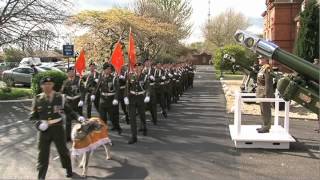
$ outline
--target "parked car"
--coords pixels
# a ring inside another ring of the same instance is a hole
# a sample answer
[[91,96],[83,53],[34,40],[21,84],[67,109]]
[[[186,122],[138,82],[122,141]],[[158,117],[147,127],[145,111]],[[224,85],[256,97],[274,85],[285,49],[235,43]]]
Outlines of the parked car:
[[41,59],[36,57],[25,57],[27,58],[23,58],[20,62],[19,66],[24,66],[37,65],[35,66],[41,65]]
[[[13,86],[16,84],[22,84],[28,86],[32,85],[31,84],[31,80],[34,73],[34,71],[31,67],[27,66],[20,66],[9,70],[3,71],[2,76],[3,81],[5,81],[8,85]],[[45,70],[39,67],[35,67],[38,71],[39,72],[43,72],[47,70]]]
[[56,67],[52,66],[44,65],[39,65],[41,66],[37,66],[40,68],[49,71],[47,70],[52,70],[56,71],[63,72],[63,71]]

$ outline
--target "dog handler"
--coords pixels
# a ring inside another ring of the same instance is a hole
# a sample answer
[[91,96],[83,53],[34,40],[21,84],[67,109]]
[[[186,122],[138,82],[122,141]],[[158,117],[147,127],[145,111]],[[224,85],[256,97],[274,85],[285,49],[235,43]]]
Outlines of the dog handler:
[[34,98],[30,120],[34,123],[36,128],[39,130],[38,135],[38,150],[39,150],[37,162],[38,179],[45,179],[46,174],[48,169],[50,148],[51,142],[55,144],[60,157],[61,163],[63,168],[66,169],[66,177],[72,177],[73,174],[69,152],[66,145],[66,140],[65,131],[63,126],[63,122],[61,113],[64,112],[82,122],[86,118],[77,115],[67,103],[65,103],[65,99],[63,95],[53,90],[54,84],[53,79],[49,77],[46,77],[41,80],[41,88],[43,92],[39,94]]

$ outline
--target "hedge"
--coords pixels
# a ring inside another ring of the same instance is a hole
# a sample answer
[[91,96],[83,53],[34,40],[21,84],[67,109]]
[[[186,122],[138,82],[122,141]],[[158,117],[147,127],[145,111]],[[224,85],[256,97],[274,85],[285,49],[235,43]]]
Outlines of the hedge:
[[64,80],[68,78],[67,77],[66,73],[57,71],[44,71],[46,72],[41,72],[35,75],[32,79],[32,86],[31,86],[33,94],[36,94],[34,95],[41,93],[41,89],[40,84],[41,79],[45,77],[49,77],[53,78],[54,84],[55,84],[54,89],[56,91],[60,91],[61,88]]
[[32,91],[30,89],[20,88],[8,88],[10,89],[4,88],[5,89],[0,88],[0,100],[14,100],[24,98],[32,98]]

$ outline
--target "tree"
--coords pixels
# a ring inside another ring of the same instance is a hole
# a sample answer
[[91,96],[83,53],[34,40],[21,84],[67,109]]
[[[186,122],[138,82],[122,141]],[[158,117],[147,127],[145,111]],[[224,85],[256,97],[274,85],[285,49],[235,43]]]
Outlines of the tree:
[[12,48],[8,48],[4,49],[4,60],[7,62],[17,62],[21,60],[21,59],[25,57],[25,53],[22,50],[14,48],[10,47]]
[[212,43],[218,48],[222,47],[229,44],[233,44],[235,43],[233,37],[237,29],[244,29],[248,27],[249,25],[248,20],[243,14],[239,12],[235,12],[234,10],[230,9],[228,9],[228,10],[215,17],[214,17],[207,22],[202,30],[206,41]]
[[68,16],[69,12],[68,8],[72,5],[68,0],[4,0],[1,2],[0,13],[0,47],[7,44],[10,44],[28,40],[36,35],[35,32],[41,30],[53,29],[57,25],[63,23]]
[[301,25],[297,38],[294,51],[296,55],[312,63],[315,58],[319,58],[319,5],[316,0],[309,0],[307,3],[304,11],[300,13],[300,25]]
[[214,65],[216,69],[221,70],[221,68],[224,70],[232,70],[232,63],[228,61],[225,62],[221,65],[223,59],[223,55],[228,54],[232,56],[238,60],[247,61],[251,64],[253,65],[255,60],[256,60],[256,55],[254,54],[250,51],[239,45],[228,45],[226,46],[225,46],[216,50],[215,55]]
[[162,22],[172,24],[178,27],[178,29],[179,33],[178,40],[186,38],[190,35],[192,25],[188,22],[192,13],[192,9],[190,0],[137,0],[135,4],[135,11],[138,15],[143,16],[151,17],[159,20]]
[[[145,44],[148,44],[148,39],[143,40],[138,42],[137,46],[143,53],[142,58],[149,58],[153,59],[158,53],[160,55],[156,59],[162,58],[167,60],[165,61],[174,61],[178,58],[179,50],[183,45],[179,41],[186,38],[190,35],[192,26],[189,22],[190,17],[192,13],[192,9],[191,5],[190,0],[137,0],[135,4],[135,12],[137,15],[151,18],[155,19],[160,22],[169,24],[177,28],[176,29],[174,35],[166,39],[162,39],[162,41],[152,45],[154,47],[150,49],[154,52],[143,51],[145,48]],[[149,56],[149,54],[153,54],[153,56]]]
[[109,58],[111,55],[115,44],[119,39],[123,44],[125,48],[128,41],[128,35],[131,26],[136,41],[137,49],[138,47],[137,55],[144,58],[154,58],[159,52],[160,47],[165,43],[169,42],[177,36],[177,27],[167,23],[159,22],[153,18],[135,15],[137,14],[128,10],[114,8],[106,11],[83,11],[70,18],[68,22],[69,25],[76,25],[80,27],[89,29],[88,33],[80,39],[78,39],[80,47],[85,47],[87,51],[93,50],[95,46],[96,53],[99,54],[106,52],[106,48],[110,50]]

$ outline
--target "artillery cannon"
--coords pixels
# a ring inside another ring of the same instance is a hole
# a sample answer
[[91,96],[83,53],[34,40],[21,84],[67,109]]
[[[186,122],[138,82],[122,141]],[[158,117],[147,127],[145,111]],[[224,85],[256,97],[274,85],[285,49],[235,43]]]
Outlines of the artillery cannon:
[[257,74],[259,70],[259,66],[251,64],[250,63],[249,61],[240,61],[236,59],[231,55],[227,54],[226,53],[223,57],[223,61],[228,61],[233,63],[234,64],[233,69],[234,67],[238,68],[235,70],[239,70],[242,71],[245,75],[242,81],[241,88],[240,86],[241,92],[248,93],[254,93],[255,91],[256,86]]
[[255,53],[264,57],[275,60],[285,65],[296,72],[298,73],[293,74],[288,74],[282,77],[277,83],[277,88],[282,96],[286,101],[291,100],[295,101],[299,104],[303,106],[313,112],[319,115],[320,106],[319,89],[319,85],[320,73],[319,68],[315,65],[301,58],[283,50],[275,44],[271,42],[266,41],[256,36],[242,30],[238,30],[234,36],[236,42],[251,50]]

